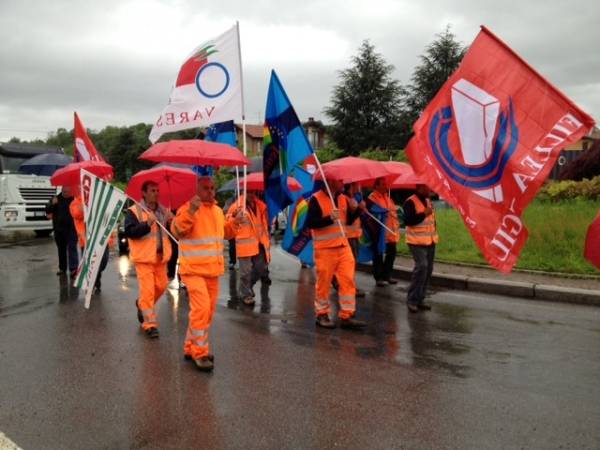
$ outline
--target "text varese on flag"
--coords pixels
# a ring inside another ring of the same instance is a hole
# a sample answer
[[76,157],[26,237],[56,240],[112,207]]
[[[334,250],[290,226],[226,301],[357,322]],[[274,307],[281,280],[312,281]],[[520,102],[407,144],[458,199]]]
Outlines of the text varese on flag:
[[179,71],[167,105],[152,128],[149,138],[152,143],[156,142],[162,134],[211,124],[241,118],[243,113],[242,98],[242,78],[239,39],[239,29],[237,25],[221,35],[197,47],[186,59]]
[[104,159],[97,150],[89,137],[85,128],[81,122],[76,111],[74,114],[74,158],[76,162],[92,160],[99,161],[104,161]]
[[550,172],[561,149],[579,139],[593,127],[595,121],[548,82],[505,44],[483,26],[459,67],[443,86],[413,126],[415,134],[408,146],[407,153],[415,171],[429,186],[458,210],[475,241],[490,264],[502,272],[510,272],[529,234],[520,216]]

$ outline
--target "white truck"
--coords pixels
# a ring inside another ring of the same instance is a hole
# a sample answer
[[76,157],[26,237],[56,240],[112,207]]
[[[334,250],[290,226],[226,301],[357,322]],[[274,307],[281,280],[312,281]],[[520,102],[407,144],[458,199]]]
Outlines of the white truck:
[[57,189],[50,184],[49,177],[25,174],[19,173],[19,168],[22,163],[34,156],[46,153],[63,153],[62,148],[16,143],[0,143],[0,231],[33,231],[39,236],[49,236],[52,231],[52,221],[46,217],[45,206],[52,197],[57,193]]

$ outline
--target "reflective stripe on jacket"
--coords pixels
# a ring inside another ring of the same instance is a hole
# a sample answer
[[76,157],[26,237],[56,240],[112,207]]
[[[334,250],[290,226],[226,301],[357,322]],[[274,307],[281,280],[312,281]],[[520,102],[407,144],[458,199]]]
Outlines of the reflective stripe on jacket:
[[[156,222],[152,224],[149,233],[139,238],[128,238],[131,260],[135,263],[155,263],[159,260],[157,257],[157,252],[159,232],[159,227]],[[167,234],[164,230],[160,230],[162,237],[162,247],[163,251],[160,261],[165,262],[169,260],[171,256],[171,245]],[[139,223],[148,221],[148,215],[138,204],[128,208],[136,217]]]
[[[314,249],[330,248],[348,245],[348,241],[344,235],[338,221],[334,221],[334,223],[322,228],[315,228],[311,229],[313,241]],[[331,215],[333,208],[332,202],[329,196],[321,190],[312,195],[318,202],[323,217],[327,217]],[[339,218],[342,224],[346,224],[347,200],[344,194],[337,196],[339,214]]]
[[[236,245],[236,255],[239,257],[251,257],[259,254],[259,244],[263,244],[268,263],[270,260],[270,237],[269,232],[267,207],[265,203],[256,198],[255,203],[256,214],[248,207],[246,209],[247,216],[237,229],[235,237]],[[228,208],[227,215],[228,221],[232,219],[238,209],[242,208],[245,200],[241,195],[239,202],[235,202]]]
[[232,219],[226,222],[222,209],[215,204],[201,204],[194,214],[190,214],[190,201],[178,209],[177,214],[171,225],[171,230],[179,242],[179,261],[180,265],[179,272],[184,275],[198,275],[208,277],[214,277],[222,275],[224,271],[223,241],[234,237],[236,231]]
[[[414,226],[406,226],[406,243],[408,244],[426,246],[438,243],[439,238],[436,229],[435,212],[429,199],[426,200],[427,206],[432,207],[432,213],[426,216],[422,222]],[[415,212],[418,214],[425,213],[426,208],[417,195],[413,195],[407,200],[411,200],[415,206]]]

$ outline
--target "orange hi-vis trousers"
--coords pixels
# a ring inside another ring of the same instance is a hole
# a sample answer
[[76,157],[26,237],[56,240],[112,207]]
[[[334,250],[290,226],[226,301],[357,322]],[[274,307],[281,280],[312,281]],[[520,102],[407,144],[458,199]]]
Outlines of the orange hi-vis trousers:
[[314,257],[316,268],[316,286],[315,311],[317,315],[329,314],[331,310],[330,305],[329,297],[333,276],[335,276],[339,284],[338,290],[340,307],[339,316],[342,320],[353,316],[356,308],[355,301],[355,283],[354,279],[355,271],[355,261],[350,247],[347,245],[339,247],[314,249]]
[[189,275],[181,274],[181,277],[187,288],[190,307],[188,328],[184,345],[184,355],[190,355],[194,360],[209,355],[209,330],[215,311],[219,290],[219,277],[205,277],[198,275]]
[[158,324],[155,306],[158,300],[164,293],[168,283],[166,262],[158,262],[154,263],[135,263],[135,268],[139,286],[139,293],[138,306],[144,316],[144,320],[142,326],[144,330],[153,327],[157,328]]

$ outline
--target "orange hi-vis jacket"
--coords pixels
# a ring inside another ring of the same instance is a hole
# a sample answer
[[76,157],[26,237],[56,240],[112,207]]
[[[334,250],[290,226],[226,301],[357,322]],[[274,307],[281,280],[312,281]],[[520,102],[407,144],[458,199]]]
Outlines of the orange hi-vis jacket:
[[73,199],[69,206],[70,213],[73,219],[78,239],[79,246],[82,248],[85,247],[86,239],[86,228],[84,220],[84,210],[81,195],[76,195]]
[[222,209],[216,203],[208,204],[203,202],[194,214],[190,214],[190,201],[178,209],[177,214],[171,225],[171,231],[179,241],[179,274],[184,275],[197,275],[205,277],[216,277],[224,274],[224,257],[223,253],[224,239],[231,239],[235,236],[236,228],[231,219],[226,222]]
[[[339,211],[339,220],[328,226],[321,228],[315,228],[311,230],[313,241],[314,249],[334,248],[349,245],[347,239],[342,232],[339,221],[344,225],[346,222],[348,205],[346,196],[342,194],[337,197],[338,204],[337,208]],[[313,194],[318,202],[323,218],[331,215],[333,208],[332,202],[329,196],[321,190]]]
[[[86,227],[84,219],[84,210],[81,195],[76,195],[73,199],[69,206],[70,213],[73,219],[76,231],[78,238],[79,247],[84,248],[86,243]],[[108,247],[113,247],[115,242],[115,232],[113,232],[109,238]]]
[[[149,233],[139,238],[128,238],[131,260],[135,263],[149,263],[166,262],[170,259],[172,251],[170,242],[167,234],[164,230],[160,230],[162,237],[162,254],[159,260],[157,252],[158,245],[159,227],[155,221],[151,227]],[[129,209],[136,217],[140,223],[148,221],[149,215],[137,204],[129,208]]]
[[428,246],[432,244],[437,244],[439,239],[436,229],[435,212],[432,204],[428,198],[426,201],[426,205],[424,205],[417,195],[413,195],[406,200],[411,200],[415,206],[415,212],[418,214],[424,213],[427,207],[432,207],[432,213],[426,216],[422,222],[414,226],[406,226],[406,243],[414,245]]
[[[236,244],[236,253],[237,257],[251,257],[259,254],[259,244],[264,245],[267,262],[270,262],[270,242],[267,207],[265,203],[258,199],[255,199],[255,212],[246,205],[246,215],[238,228],[235,236]],[[227,218],[232,218],[238,209],[243,208],[245,198],[241,196],[239,201],[232,204],[229,208],[227,214]]]
[[399,232],[399,223],[397,213],[397,207],[392,199],[387,195],[374,191],[369,195],[369,200],[381,207],[388,210],[388,213],[386,219],[386,226],[396,234],[391,233],[386,229],[386,243],[394,243],[398,242],[400,233]]

